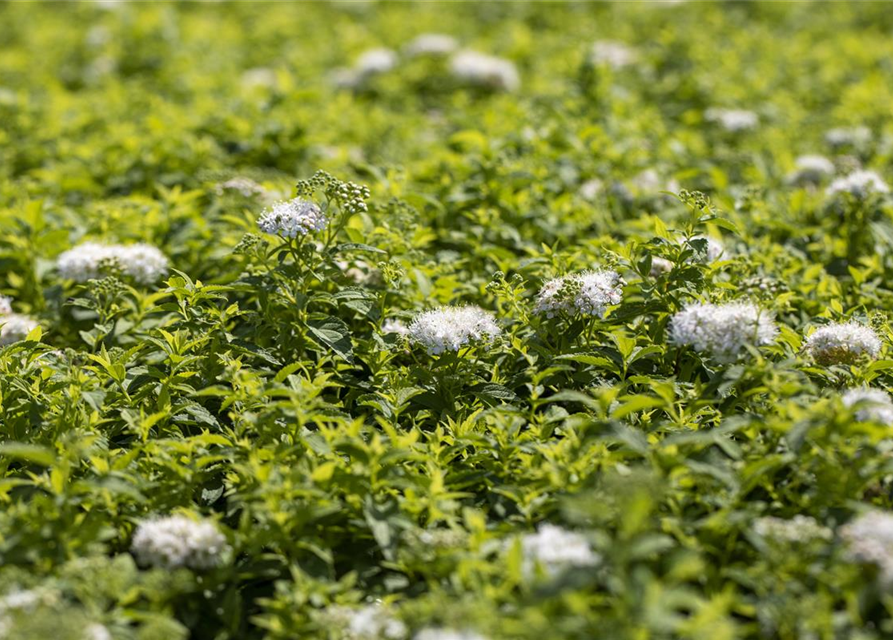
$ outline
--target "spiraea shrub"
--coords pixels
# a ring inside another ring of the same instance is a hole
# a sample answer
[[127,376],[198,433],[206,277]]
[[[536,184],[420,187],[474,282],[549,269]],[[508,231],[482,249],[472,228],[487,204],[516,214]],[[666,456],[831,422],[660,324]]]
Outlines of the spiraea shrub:
[[893,196],[893,13],[885,3],[670,2],[632,3],[379,3],[3,3],[0,13],[0,640],[422,640],[661,639],[882,640],[893,636]]

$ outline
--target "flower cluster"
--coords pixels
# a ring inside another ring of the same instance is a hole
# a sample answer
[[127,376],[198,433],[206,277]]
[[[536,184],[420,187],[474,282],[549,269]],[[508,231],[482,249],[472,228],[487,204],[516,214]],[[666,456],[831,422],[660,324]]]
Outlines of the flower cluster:
[[323,192],[328,199],[336,203],[345,212],[350,215],[367,211],[368,207],[365,201],[371,196],[369,188],[364,185],[342,181],[324,171],[317,171],[311,178],[299,181],[296,185],[296,193],[299,198],[309,198],[317,191]]
[[637,54],[633,49],[622,43],[614,41],[596,41],[591,47],[589,59],[592,64],[597,65],[605,65],[614,69],[619,69],[630,65],[636,62],[637,58]]
[[872,135],[869,128],[862,126],[850,128],[837,128],[826,131],[825,140],[832,148],[838,148],[846,146],[860,145],[869,141]]
[[141,284],[151,284],[167,273],[169,264],[166,256],[154,246],[143,243],[128,245],[104,244],[92,242],[86,242],[62,253],[57,260],[57,268],[61,277],[79,282],[100,278],[109,271],[119,270]]
[[335,86],[342,88],[355,88],[360,87],[372,78],[388,72],[395,68],[398,62],[398,55],[393,50],[385,48],[375,48],[363,52],[355,61],[351,68],[340,68],[333,71],[332,80]]
[[759,122],[759,118],[757,114],[751,111],[745,110],[732,109],[710,108],[705,113],[705,120],[717,123],[728,132],[738,132],[755,129]]
[[30,332],[37,327],[39,323],[31,317],[20,314],[11,313],[11,314],[0,315],[0,345],[6,345],[23,340],[27,337]]
[[847,193],[859,199],[863,199],[867,197],[872,193],[883,194],[889,193],[890,189],[886,183],[876,172],[867,170],[858,170],[846,176],[835,179],[827,188],[826,193],[831,196]]
[[599,555],[593,551],[589,543],[584,536],[551,524],[542,524],[535,534],[529,534],[521,537],[521,546],[524,557],[524,572],[528,575],[532,573],[535,566],[540,566],[550,575],[554,575],[565,569],[573,567],[589,567],[597,565],[601,559]]
[[885,583],[893,583],[893,514],[872,511],[860,516],[845,526],[841,528],[840,533],[842,538],[847,544],[851,558],[862,563],[876,565],[880,571],[881,580]]
[[493,315],[476,306],[461,306],[457,307],[444,307],[419,314],[411,323],[408,330],[410,338],[423,346],[432,354],[438,354],[448,351],[458,351],[463,347],[481,341],[487,341],[499,335],[500,331]]
[[324,610],[322,617],[327,626],[341,629],[344,637],[353,640],[401,640],[407,636],[408,632],[403,622],[392,616],[386,608],[377,603],[357,608],[345,606],[331,606]]
[[663,180],[658,172],[653,169],[646,169],[632,178],[631,185],[633,190],[641,196],[652,196],[657,195],[664,191],[673,192],[679,191],[680,185],[676,179]]
[[317,204],[299,197],[291,200],[277,203],[263,213],[257,223],[260,230],[266,233],[278,235],[289,238],[304,236],[313,231],[321,231],[329,225],[329,219]]
[[881,342],[876,333],[869,327],[853,322],[829,324],[818,329],[807,338],[803,350],[818,363],[823,365],[844,364],[853,364],[865,356],[876,358],[881,348]]
[[788,181],[792,184],[815,184],[834,174],[835,170],[833,162],[821,155],[804,155],[799,157],[795,161],[795,171],[788,176]]
[[412,57],[419,56],[445,56],[450,54],[458,48],[458,42],[451,36],[443,34],[431,33],[419,35],[404,47],[406,54]]
[[514,64],[510,61],[471,50],[459,52],[451,59],[451,70],[454,76],[465,83],[488,88],[509,91],[516,91],[520,86],[520,78]]
[[31,317],[13,312],[11,298],[4,296],[0,296],[0,346],[11,344],[25,339],[32,330],[37,327],[39,323]]
[[215,194],[219,196],[231,191],[237,192],[242,196],[247,198],[266,194],[266,189],[261,185],[252,179],[244,177],[235,177],[215,185],[214,190]]
[[392,333],[402,336],[409,336],[409,329],[402,320],[390,318],[385,320],[382,324],[381,330],[383,334]]
[[104,625],[97,623],[93,623],[86,628],[84,633],[85,639],[83,640],[113,640],[112,636],[108,629]]
[[603,318],[609,306],[620,304],[622,297],[622,280],[617,272],[609,270],[594,270],[552,279],[546,282],[539,293],[535,305],[535,311],[551,318],[562,312],[573,314],[578,313]]
[[833,537],[833,532],[827,527],[820,524],[812,517],[799,514],[790,519],[785,519],[771,516],[759,518],[754,525],[754,531],[762,537],[777,542],[790,544],[795,543],[804,544],[815,541],[830,541]]
[[888,393],[879,389],[864,388],[860,389],[852,389],[843,394],[841,400],[845,407],[856,409],[854,416],[859,422],[876,422],[887,425],[893,425],[893,401]]
[[670,338],[673,343],[693,347],[696,351],[708,354],[719,360],[733,360],[747,345],[762,346],[770,344],[774,341],[778,331],[771,314],[750,303],[707,304],[697,303],[687,307],[673,316],[670,323]]
[[204,569],[214,567],[222,563],[224,554],[229,551],[226,539],[213,523],[208,521],[197,521],[183,515],[175,515],[144,521],[138,527],[133,537],[132,550],[140,564],[171,569],[181,567],[196,569]]

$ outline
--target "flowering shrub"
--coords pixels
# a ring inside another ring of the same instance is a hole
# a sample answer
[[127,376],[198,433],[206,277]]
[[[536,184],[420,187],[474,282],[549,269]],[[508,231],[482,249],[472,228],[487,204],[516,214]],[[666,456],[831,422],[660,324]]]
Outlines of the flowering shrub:
[[890,321],[893,304],[893,122],[893,13],[885,3],[683,2],[549,3],[240,2],[196,3],[102,2],[0,4],[0,640],[527,640],[884,639],[893,637],[893,370]]

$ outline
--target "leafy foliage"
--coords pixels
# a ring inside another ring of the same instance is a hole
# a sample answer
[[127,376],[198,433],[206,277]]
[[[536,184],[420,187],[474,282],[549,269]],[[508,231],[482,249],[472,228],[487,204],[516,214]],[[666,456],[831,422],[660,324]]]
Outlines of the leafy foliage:
[[[0,61],[0,287],[16,311],[40,322],[0,351],[0,637],[154,639],[356,638],[338,615],[377,602],[412,635],[431,626],[473,631],[489,638],[882,639],[893,635],[893,598],[875,566],[856,563],[842,538],[842,526],[867,509],[893,509],[890,427],[840,400],[847,388],[893,388],[890,314],[893,309],[893,199],[886,193],[826,193],[830,176],[791,179],[798,155],[827,154],[840,177],[865,167],[890,180],[893,14],[883,4],[811,3],[363,3],[88,3],[0,5],[4,46]],[[670,318],[694,302],[749,302],[774,315],[778,336],[721,361],[670,340]],[[400,49],[422,32],[450,33],[461,45],[512,61],[521,84],[465,85],[442,56],[400,56],[397,65],[338,88],[331,75],[374,46]],[[141,522],[174,514],[211,522],[227,538],[227,556],[200,569],[140,566],[130,548]],[[103,278],[79,284],[59,276],[57,256],[85,241],[156,245],[171,262],[163,281],[142,284],[114,263],[101,265]],[[411,339],[410,322],[418,313],[445,305],[475,305],[493,313],[501,332],[436,356]],[[564,304],[552,318],[535,310],[540,287],[556,277],[603,269],[620,274],[621,300],[587,316]],[[818,361],[802,348],[814,328],[850,320],[872,328],[883,344],[877,357]],[[579,533],[592,550],[586,563],[559,569],[530,561],[523,539],[546,522]],[[314,202],[329,220],[324,229],[291,238],[259,233],[256,220],[273,202],[296,197]],[[635,53],[621,64],[589,55],[594,40],[624,41]],[[747,126],[724,127],[709,109],[751,110]]]

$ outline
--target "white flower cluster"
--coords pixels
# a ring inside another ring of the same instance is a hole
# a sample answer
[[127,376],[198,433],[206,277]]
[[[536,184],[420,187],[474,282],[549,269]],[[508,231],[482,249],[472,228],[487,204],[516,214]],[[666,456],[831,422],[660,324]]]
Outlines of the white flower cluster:
[[142,284],[151,284],[168,271],[168,259],[160,250],[151,245],[143,243],[128,245],[113,245],[90,242],[86,242],[62,253],[57,260],[57,268],[61,277],[79,282],[102,277],[103,269],[110,264],[114,264],[125,274]]
[[771,516],[759,518],[754,525],[754,531],[762,537],[781,543],[807,543],[815,541],[830,541],[834,534],[829,528],[821,525],[811,516],[797,515],[790,519],[785,519]]
[[396,65],[398,61],[398,56],[394,51],[386,48],[375,48],[363,52],[357,59],[353,68],[363,77],[385,73],[393,69]]
[[12,309],[11,298],[4,296],[0,296],[0,346],[11,344],[25,339],[30,332],[40,324],[31,317],[22,314],[14,313]]
[[832,147],[837,148],[850,145],[857,145],[867,143],[871,138],[871,131],[867,127],[861,126],[850,128],[835,128],[826,132],[825,137],[825,141]]
[[30,332],[37,327],[39,323],[31,317],[20,314],[11,313],[9,314],[0,315],[0,345],[8,345],[25,339]]
[[421,630],[413,636],[413,640],[487,640],[483,635],[467,630],[461,631],[449,629],[429,627]]
[[867,197],[872,193],[883,194],[889,193],[890,189],[886,183],[876,172],[867,170],[858,170],[846,176],[838,178],[831,182],[826,191],[829,196],[833,196],[844,193],[848,193],[857,198],[862,199]]
[[646,169],[633,177],[631,183],[632,189],[641,196],[651,196],[658,195],[661,191],[678,192],[680,188],[678,181],[674,179],[664,181],[656,170],[652,169]]
[[138,526],[132,540],[132,550],[140,564],[166,568],[188,567],[194,569],[202,569],[218,566],[223,560],[223,555],[229,551],[226,539],[213,523],[208,521],[197,521],[182,515],[175,515],[144,521]]
[[534,567],[539,565],[550,575],[554,575],[563,570],[573,567],[589,567],[597,565],[601,559],[599,555],[593,551],[589,543],[584,536],[551,524],[542,524],[536,533],[523,536],[521,540],[521,545],[524,558],[524,572],[529,575],[533,572]]
[[476,306],[460,306],[458,307],[445,307],[421,313],[413,320],[408,329],[410,338],[423,346],[432,354],[438,354],[448,351],[458,351],[464,346],[480,341],[487,341],[501,333],[493,315]]
[[632,48],[620,42],[607,40],[605,41],[598,41],[592,44],[589,58],[591,63],[595,65],[605,65],[613,69],[619,69],[634,64],[637,59],[637,54]]
[[85,629],[84,640],[113,640],[112,635],[106,627],[98,623],[92,623]]
[[421,56],[445,56],[450,54],[458,48],[458,42],[451,36],[443,34],[433,33],[427,33],[418,36],[405,46],[404,50],[406,54],[412,57]]
[[277,75],[274,69],[263,67],[258,67],[245,70],[241,75],[240,80],[240,85],[244,88],[248,89],[261,88],[274,88],[277,84]]
[[390,49],[384,48],[374,48],[364,52],[357,58],[352,67],[336,69],[332,74],[332,81],[338,88],[357,88],[375,76],[383,74],[395,68],[399,59],[397,53]]
[[861,563],[874,564],[879,568],[881,580],[885,583],[893,582],[893,514],[873,511],[860,516],[840,529],[842,539],[847,543],[851,558]]
[[23,614],[32,615],[38,607],[51,606],[58,600],[59,594],[54,590],[43,588],[21,590],[16,588],[0,598],[0,639],[13,639],[19,635],[15,633],[15,616]]
[[823,365],[842,364],[853,364],[864,356],[876,358],[881,348],[881,342],[876,333],[869,327],[853,322],[830,324],[819,328],[807,338],[803,350],[819,363]]
[[546,282],[539,293],[535,305],[535,311],[551,318],[561,312],[589,315],[603,318],[609,306],[620,304],[622,297],[622,280],[617,272],[610,270],[594,270],[552,279]]
[[250,178],[242,177],[235,177],[228,180],[216,184],[214,188],[215,194],[219,196],[224,194],[228,191],[234,191],[247,198],[266,194],[266,189],[260,184]]
[[815,184],[834,174],[835,170],[834,163],[822,155],[803,155],[795,159],[795,170],[788,177],[788,182],[792,184]]
[[320,231],[326,228],[330,222],[319,206],[312,202],[301,198],[294,199],[277,203],[263,213],[258,221],[258,226],[263,232],[293,239],[299,235],[303,236],[313,231]]
[[740,303],[714,304],[696,303],[687,307],[673,316],[670,323],[670,338],[673,343],[693,347],[696,351],[708,354],[719,360],[732,360],[744,349],[745,345],[763,346],[773,343],[778,331],[771,314],[750,303]]
[[392,333],[402,336],[409,336],[409,329],[403,321],[399,319],[387,319],[382,323],[382,327],[381,329],[383,334]]
[[344,637],[353,640],[401,640],[408,635],[408,631],[403,622],[392,616],[382,604],[377,603],[356,608],[347,606],[331,606],[323,611],[322,617],[328,626],[334,626],[343,630]]
[[451,70],[454,76],[466,83],[498,90],[515,91],[520,87],[520,78],[515,66],[511,61],[474,51],[469,50],[457,53],[451,60]]
[[888,393],[880,389],[862,388],[860,389],[852,389],[843,394],[841,400],[845,407],[857,409],[854,414],[857,421],[864,422],[876,422],[887,425],[893,425],[893,401]]
[[753,129],[757,127],[759,120],[758,115],[752,111],[744,110],[732,109],[710,108],[705,113],[705,120],[717,123],[729,132],[739,132]]

